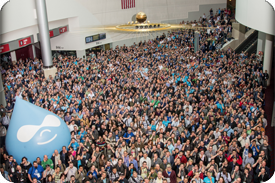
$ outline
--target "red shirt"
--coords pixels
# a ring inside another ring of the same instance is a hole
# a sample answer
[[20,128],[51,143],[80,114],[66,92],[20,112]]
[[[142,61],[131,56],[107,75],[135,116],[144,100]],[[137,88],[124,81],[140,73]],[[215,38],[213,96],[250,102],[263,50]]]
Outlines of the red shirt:
[[[183,154],[181,158],[179,158],[181,162],[181,163],[185,164],[183,163],[187,163],[187,159]],[[178,156],[177,154],[175,158],[179,157]]]

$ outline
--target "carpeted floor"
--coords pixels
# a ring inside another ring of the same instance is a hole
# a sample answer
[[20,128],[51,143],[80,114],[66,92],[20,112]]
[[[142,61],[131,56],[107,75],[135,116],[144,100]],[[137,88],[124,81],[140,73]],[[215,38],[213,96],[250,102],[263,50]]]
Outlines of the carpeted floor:
[[270,86],[268,87],[267,88],[265,92],[265,100],[266,104],[265,107],[265,111],[267,115],[268,127],[267,125],[266,131],[266,135],[267,135],[269,140],[269,144],[270,144],[272,148],[271,157],[272,162],[271,163],[271,167],[270,171],[271,177],[274,173],[274,155],[275,147],[274,141],[275,143],[274,136],[275,131],[274,127],[271,127],[272,113],[273,113],[272,108],[273,110],[274,98],[274,68],[272,68],[272,70]]

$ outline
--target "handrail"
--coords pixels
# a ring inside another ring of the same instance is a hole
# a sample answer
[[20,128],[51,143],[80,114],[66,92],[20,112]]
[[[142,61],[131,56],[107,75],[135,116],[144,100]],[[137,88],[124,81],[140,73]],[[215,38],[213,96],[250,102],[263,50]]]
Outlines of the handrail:
[[237,52],[239,52],[239,50],[243,45],[245,43],[249,40],[251,40],[252,37],[256,37],[258,33],[258,31],[254,30],[252,34],[251,34],[238,45],[235,50]]
[[254,47],[255,47],[256,44],[257,46],[257,40],[256,40],[243,52],[246,53],[248,52],[248,54],[250,50]]

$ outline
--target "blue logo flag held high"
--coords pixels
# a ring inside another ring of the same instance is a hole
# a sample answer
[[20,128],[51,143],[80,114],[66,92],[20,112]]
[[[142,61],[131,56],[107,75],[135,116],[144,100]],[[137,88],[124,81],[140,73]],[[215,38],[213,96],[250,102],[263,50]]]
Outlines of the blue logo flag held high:
[[71,139],[70,132],[65,122],[59,117],[51,112],[37,106],[21,99],[17,97],[14,109],[7,133],[6,138],[6,148],[9,154],[14,156],[17,162],[21,162],[21,158],[25,156],[32,163],[38,156],[42,160],[44,155],[48,155],[49,159],[51,157],[55,149],[61,152],[62,146],[68,146]]

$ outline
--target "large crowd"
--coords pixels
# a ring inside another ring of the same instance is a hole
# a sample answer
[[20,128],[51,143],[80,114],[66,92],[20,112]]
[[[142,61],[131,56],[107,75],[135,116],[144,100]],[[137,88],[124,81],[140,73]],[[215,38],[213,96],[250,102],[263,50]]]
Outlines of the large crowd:
[[[194,31],[190,29],[176,30],[152,40],[136,43],[128,47],[124,46],[91,54],[89,58],[62,57],[53,60],[58,72],[47,80],[42,73],[43,61],[38,59],[18,60],[15,65],[4,64],[1,69],[7,103],[7,107],[0,106],[1,120],[0,126],[1,154],[0,171],[5,178],[16,183],[111,183],[175,183],[179,182],[204,183],[254,182],[258,183],[270,179],[271,149],[265,131],[267,121],[264,109],[266,82],[269,76],[263,69],[262,60],[254,54],[250,56],[244,53],[237,54],[230,48],[224,51],[220,49],[230,36],[230,17],[227,10],[220,10],[216,15],[210,14],[210,18],[204,16],[197,22],[201,25],[209,25],[210,33],[205,29],[200,29],[200,49],[194,53]],[[16,98],[19,97],[56,114],[64,120],[71,133],[71,142],[68,147],[64,146],[59,153],[56,149],[51,156],[38,157],[33,163],[24,158],[15,160],[5,149],[5,135],[8,128]]]

